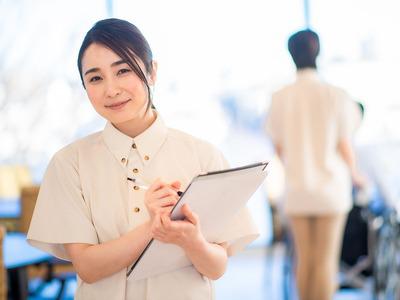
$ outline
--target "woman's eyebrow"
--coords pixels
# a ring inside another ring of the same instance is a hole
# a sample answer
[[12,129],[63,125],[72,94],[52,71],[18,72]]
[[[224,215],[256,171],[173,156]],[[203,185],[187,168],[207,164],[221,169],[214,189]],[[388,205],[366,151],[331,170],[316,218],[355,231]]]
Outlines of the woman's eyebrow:
[[[100,68],[96,67],[95,67],[93,68],[92,68],[88,70],[84,73],[84,77],[85,76],[90,73],[94,73],[100,71]],[[118,60],[120,61],[113,62],[111,65],[111,67],[113,67],[123,64],[128,63],[124,60]]]
[[93,68],[92,68],[88,70],[84,73],[84,77],[85,76],[90,73],[94,73],[99,71],[101,69],[97,67]]
[[128,62],[125,60],[120,60],[118,61],[117,61],[111,64],[112,67],[117,66],[121,64],[124,64]]

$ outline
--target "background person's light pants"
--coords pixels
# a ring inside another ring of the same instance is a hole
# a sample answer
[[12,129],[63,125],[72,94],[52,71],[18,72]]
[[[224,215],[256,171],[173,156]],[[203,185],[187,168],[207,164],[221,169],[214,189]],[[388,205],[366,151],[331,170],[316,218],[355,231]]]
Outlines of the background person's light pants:
[[294,241],[296,257],[296,281],[300,300],[331,300],[337,287],[337,277],[340,253],[345,222],[347,214],[338,214],[334,215],[312,216],[289,216],[292,234]]

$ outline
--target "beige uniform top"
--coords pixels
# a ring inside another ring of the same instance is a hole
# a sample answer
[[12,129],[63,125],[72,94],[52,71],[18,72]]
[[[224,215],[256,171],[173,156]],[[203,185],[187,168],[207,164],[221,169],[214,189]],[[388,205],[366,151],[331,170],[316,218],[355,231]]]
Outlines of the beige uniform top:
[[[134,178],[140,182],[149,184],[158,178],[170,182],[176,180],[181,181],[184,190],[193,177],[201,173],[226,168],[227,164],[220,152],[208,143],[176,130],[167,128],[159,115],[155,122],[144,132],[133,139],[119,132],[112,124],[108,123],[103,131],[79,140],[57,152],[51,161],[44,177],[28,234],[28,240],[30,244],[63,259],[70,260],[64,248],[63,243],[78,243],[99,244],[119,237],[148,220],[149,216],[144,203],[144,190],[135,188],[132,182],[127,180],[127,176]],[[130,299],[163,300],[214,299],[213,283],[191,266],[143,280],[135,281],[126,278],[126,269],[92,284],[88,284],[79,279],[75,299],[117,300]],[[219,242],[228,242],[232,252],[237,251],[256,238],[258,234],[251,217],[245,207],[234,219],[221,236]]]
[[315,70],[308,69],[298,72],[296,81],[273,94],[270,108],[266,123],[266,129],[274,143],[281,146],[286,179],[284,209],[288,214],[299,215],[317,215],[347,212],[351,206],[351,183],[349,170],[338,150],[338,141],[342,138],[350,139],[359,121],[356,104],[344,91],[322,81]]

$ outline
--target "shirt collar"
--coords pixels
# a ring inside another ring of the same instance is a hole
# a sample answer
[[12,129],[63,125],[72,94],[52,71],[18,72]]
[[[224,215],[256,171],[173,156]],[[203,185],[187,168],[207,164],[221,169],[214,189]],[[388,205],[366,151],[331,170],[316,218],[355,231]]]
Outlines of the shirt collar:
[[142,133],[134,138],[132,138],[122,133],[109,122],[108,121],[102,134],[106,145],[118,161],[125,166],[129,156],[130,151],[136,149],[144,164],[150,163],[164,142],[167,136],[168,129],[159,114],[157,114],[156,120]]
[[163,120],[157,112],[157,117],[153,124],[143,132],[133,139],[135,144],[136,144],[136,148],[139,153],[144,164],[150,163],[157,153],[165,141],[167,137],[168,129],[165,124]]

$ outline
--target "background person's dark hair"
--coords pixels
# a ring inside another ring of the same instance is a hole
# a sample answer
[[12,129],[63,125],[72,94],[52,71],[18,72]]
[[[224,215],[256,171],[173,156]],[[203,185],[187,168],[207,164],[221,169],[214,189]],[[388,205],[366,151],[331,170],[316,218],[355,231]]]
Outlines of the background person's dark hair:
[[288,41],[288,49],[292,57],[297,69],[310,68],[316,68],[316,59],[319,53],[320,49],[319,37],[316,33],[310,30],[303,30],[297,32],[290,37]]
[[84,87],[85,87],[82,73],[82,61],[83,55],[87,48],[93,43],[100,44],[108,48],[114,52],[125,61],[146,86],[149,100],[147,108],[153,107],[151,90],[146,76],[141,69],[137,61],[137,57],[143,62],[147,73],[152,73],[152,52],[146,39],[137,27],[129,22],[124,20],[113,18],[98,21],[94,25],[87,33],[83,41],[79,51],[77,63],[81,80]]

